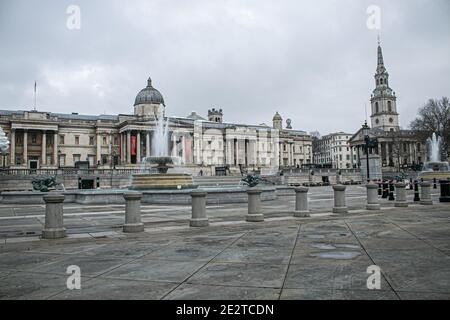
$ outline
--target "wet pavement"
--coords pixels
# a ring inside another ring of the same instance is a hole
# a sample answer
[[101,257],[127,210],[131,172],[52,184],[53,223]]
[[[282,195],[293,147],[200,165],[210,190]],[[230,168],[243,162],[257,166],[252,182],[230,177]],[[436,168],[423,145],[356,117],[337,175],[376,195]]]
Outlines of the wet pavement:
[[[365,211],[365,188],[352,185],[347,193],[348,214],[332,214],[333,195],[330,187],[311,188],[309,194],[311,218],[293,218],[294,196],[286,196],[262,204],[266,220],[259,223],[245,223],[246,204],[207,206],[211,226],[204,228],[189,228],[190,206],[142,205],[145,232],[138,234],[123,234],[120,229],[124,219],[124,207],[119,205],[101,206],[65,205],[65,223],[69,237],[61,240],[41,240],[40,235],[44,219],[44,206],[22,206],[0,205],[0,299],[279,299],[450,299],[450,205],[437,203],[431,207],[412,203],[412,193],[408,194],[409,208],[394,208],[393,202],[382,200],[382,211]],[[81,290],[67,290],[67,266],[78,265],[81,271]],[[368,289],[368,267],[375,265],[380,268],[380,289]]]

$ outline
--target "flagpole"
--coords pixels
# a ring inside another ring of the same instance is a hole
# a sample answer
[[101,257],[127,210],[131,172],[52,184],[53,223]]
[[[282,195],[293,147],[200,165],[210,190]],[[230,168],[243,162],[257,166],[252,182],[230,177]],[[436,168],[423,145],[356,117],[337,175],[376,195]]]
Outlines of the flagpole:
[[36,88],[37,84],[35,80],[34,91],[34,111],[36,111]]

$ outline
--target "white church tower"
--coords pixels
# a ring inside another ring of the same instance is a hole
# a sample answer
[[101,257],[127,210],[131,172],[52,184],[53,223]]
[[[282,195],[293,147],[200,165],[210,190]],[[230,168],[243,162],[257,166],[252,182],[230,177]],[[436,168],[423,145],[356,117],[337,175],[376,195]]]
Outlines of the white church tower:
[[371,124],[373,129],[377,128],[386,131],[395,131],[399,130],[399,125],[395,93],[389,86],[389,75],[384,65],[382,50],[379,42],[377,55],[378,57],[377,68],[375,76],[375,82],[376,86],[371,97]]

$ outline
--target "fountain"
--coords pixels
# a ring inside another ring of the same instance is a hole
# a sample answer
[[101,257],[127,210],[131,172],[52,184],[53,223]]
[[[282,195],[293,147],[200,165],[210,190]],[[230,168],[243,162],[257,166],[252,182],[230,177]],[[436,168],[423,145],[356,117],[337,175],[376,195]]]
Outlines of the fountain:
[[157,173],[140,173],[132,175],[132,181],[129,189],[136,190],[167,189],[193,189],[197,187],[193,182],[192,176],[188,174],[178,173],[167,173],[168,170],[173,167],[174,160],[173,157],[169,156],[169,148],[168,144],[169,140],[169,133],[168,129],[169,119],[164,117],[164,112],[161,112],[156,118],[156,126],[152,140],[152,156],[143,159],[143,166],[152,165],[157,171]]
[[424,164],[422,172],[419,173],[419,178],[425,180],[431,181],[432,180],[446,179],[450,178],[450,166],[448,162],[444,161],[440,161],[440,154],[441,138],[434,133],[433,133],[431,138],[427,138],[429,161]]

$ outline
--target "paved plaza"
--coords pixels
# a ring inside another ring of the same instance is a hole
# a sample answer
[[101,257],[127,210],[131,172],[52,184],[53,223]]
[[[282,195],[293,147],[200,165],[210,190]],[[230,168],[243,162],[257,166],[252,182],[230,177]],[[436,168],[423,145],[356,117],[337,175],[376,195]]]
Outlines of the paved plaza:
[[[40,236],[44,221],[45,205],[0,205],[0,299],[272,299],[450,299],[450,205],[437,202],[437,190],[433,190],[434,206],[425,206],[412,203],[412,192],[408,191],[409,208],[394,208],[394,202],[381,199],[382,211],[365,211],[366,191],[365,186],[348,186],[347,193],[348,214],[332,214],[333,194],[331,187],[309,188],[310,218],[293,218],[295,195],[280,197],[276,200],[262,202],[266,221],[255,223],[244,222],[248,204],[207,205],[210,227],[200,228],[189,228],[190,206],[142,205],[142,219],[145,224],[145,232],[134,234],[123,234],[124,205],[106,205],[100,206],[68,204],[64,206],[64,221],[68,237],[61,240],[41,240]],[[81,290],[68,290],[66,268],[72,265],[80,266],[81,273]],[[381,267],[381,289],[367,289],[367,267],[374,265]]]

